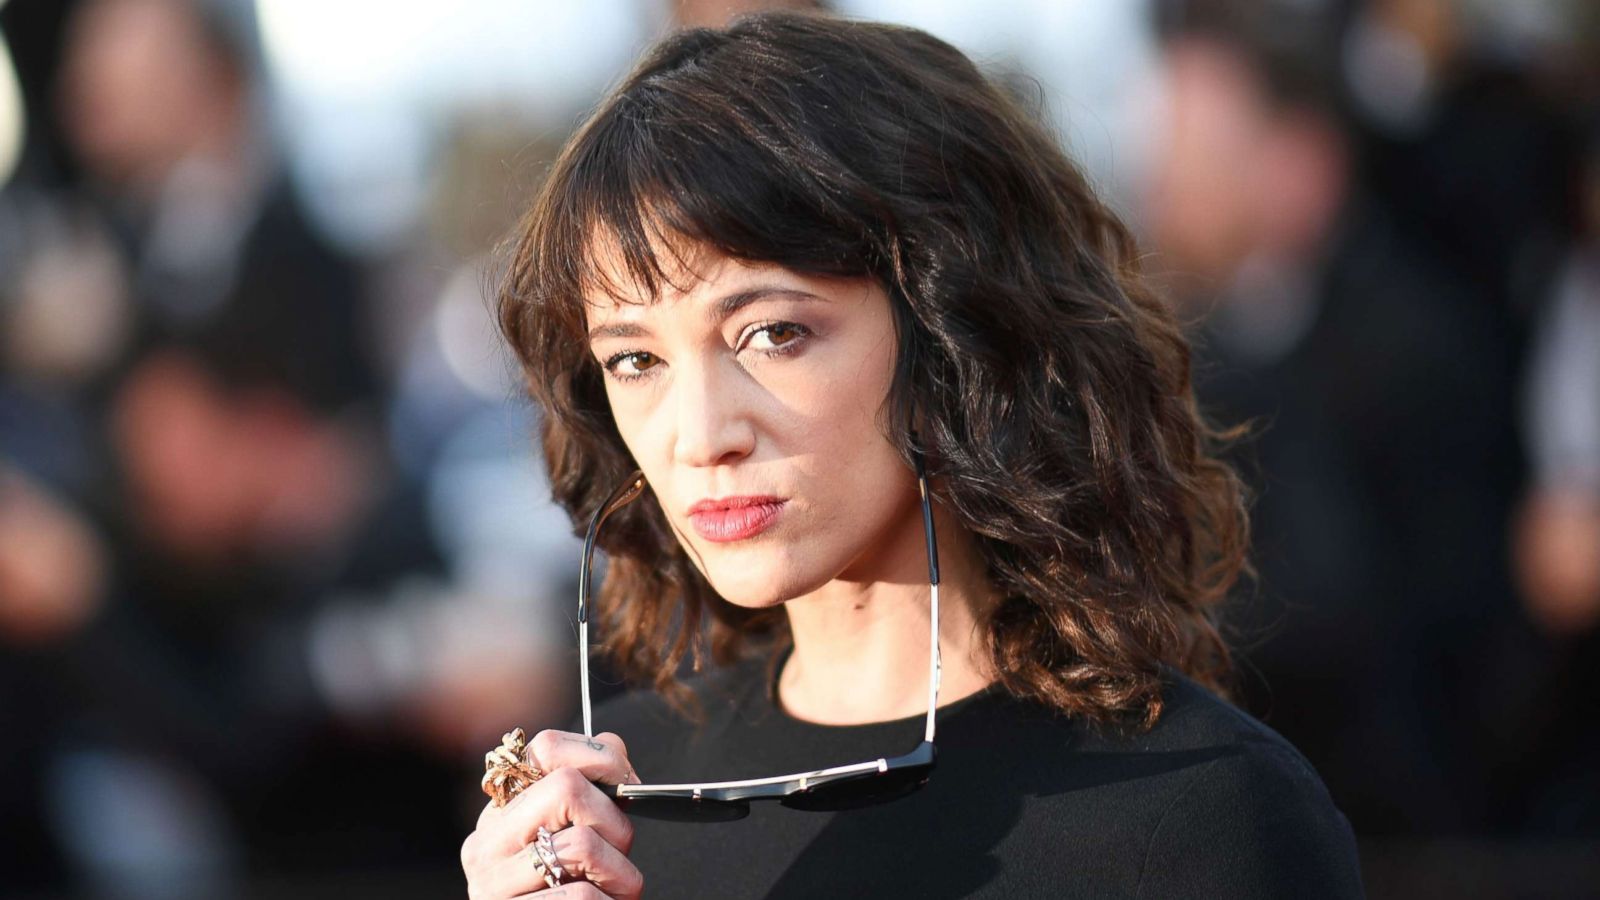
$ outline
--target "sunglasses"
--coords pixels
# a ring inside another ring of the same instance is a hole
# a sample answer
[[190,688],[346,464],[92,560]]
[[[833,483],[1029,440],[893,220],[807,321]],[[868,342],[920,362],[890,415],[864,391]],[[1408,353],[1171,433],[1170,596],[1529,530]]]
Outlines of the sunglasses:
[[[919,489],[929,571],[931,607],[928,707],[923,741],[907,754],[795,774],[744,780],[685,784],[598,785],[605,794],[625,803],[630,815],[673,821],[729,821],[747,817],[752,801],[773,800],[794,809],[826,811],[856,808],[898,799],[925,785],[935,764],[935,717],[941,668],[938,638],[939,608],[939,575],[933,518],[924,462],[919,452],[913,455]],[[581,695],[585,735],[594,736],[589,680],[588,615],[594,545],[601,526],[612,513],[641,496],[648,486],[642,473],[636,472],[604,502],[591,520],[587,530],[579,582],[578,623],[581,648]]]

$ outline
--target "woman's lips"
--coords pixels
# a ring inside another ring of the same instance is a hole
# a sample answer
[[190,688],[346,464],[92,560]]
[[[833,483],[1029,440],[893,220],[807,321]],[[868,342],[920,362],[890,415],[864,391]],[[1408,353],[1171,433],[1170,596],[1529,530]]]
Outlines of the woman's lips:
[[778,517],[786,502],[780,498],[768,496],[745,496],[698,501],[689,511],[689,518],[696,532],[707,540],[720,543],[736,541],[752,537],[766,530]]

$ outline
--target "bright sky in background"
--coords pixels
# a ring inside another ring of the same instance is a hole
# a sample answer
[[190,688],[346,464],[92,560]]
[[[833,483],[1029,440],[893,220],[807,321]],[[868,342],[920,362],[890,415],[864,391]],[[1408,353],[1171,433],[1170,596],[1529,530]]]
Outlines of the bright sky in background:
[[[433,151],[445,130],[464,112],[484,111],[525,122],[528,130],[567,130],[666,23],[664,0],[460,0],[256,0],[275,112],[308,200],[333,231],[358,244],[380,245],[416,218],[426,198]],[[1047,111],[1093,176],[1112,190],[1128,179],[1136,121],[1152,52],[1144,25],[1145,0],[1011,0],[1001,3],[924,0],[842,0],[835,5],[846,15],[912,24],[946,38],[982,62],[1028,72],[1043,85]]]
[[[24,115],[20,85],[17,81],[4,36],[0,34],[0,185],[4,185],[12,173],[20,156],[24,136]],[[0,0],[0,7],[5,4]]]
[[628,59],[649,28],[647,3],[630,0],[578,3],[567,0],[468,0],[450,3],[429,0],[258,0],[258,14],[269,61],[288,91],[333,100],[363,102],[382,93],[434,100],[508,93],[526,95],[534,102],[553,86],[561,94],[599,90]]

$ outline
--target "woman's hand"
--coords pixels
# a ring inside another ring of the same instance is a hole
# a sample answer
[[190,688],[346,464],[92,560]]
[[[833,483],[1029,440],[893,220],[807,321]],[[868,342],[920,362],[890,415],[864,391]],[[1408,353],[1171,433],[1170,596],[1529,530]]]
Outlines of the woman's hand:
[[[610,784],[640,783],[627,757],[625,745],[617,735],[607,732],[591,738],[581,734],[546,729],[534,736],[525,753],[530,764],[547,774],[501,808],[488,803],[462,847],[461,856],[471,900],[497,900],[529,896],[631,900],[640,896],[644,877],[627,857],[633,837],[633,826],[616,803],[595,786],[595,782]],[[547,887],[532,846],[541,827],[551,831],[556,855],[570,882],[554,888]]]

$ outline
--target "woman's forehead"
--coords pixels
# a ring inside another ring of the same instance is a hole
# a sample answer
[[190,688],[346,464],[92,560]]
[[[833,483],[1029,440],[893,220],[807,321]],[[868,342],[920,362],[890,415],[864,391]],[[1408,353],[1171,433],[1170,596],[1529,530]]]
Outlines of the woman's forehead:
[[584,305],[585,327],[591,339],[610,334],[620,336],[636,334],[639,329],[627,326],[666,319],[687,320],[715,328],[739,310],[764,302],[820,302],[830,306],[854,307],[868,299],[876,286],[872,278],[842,278],[796,272],[775,263],[745,261],[720,254],[703,258],[702,263],[653,294],[638,286],[632,295],[601,294],[587,298]]
[[651,254],[652,278],[634,269],[614,244],[598,244],[591,250],[590,275],[585,281],[584,296],[586,310],[607,309],[620,305],[652,306],[663,301],[672,302],[694,295],[709,286],[737,277],[741,269],[755,269],[755,265],[742,263],[712,248],[702,246],[656,251]]
[[726,296],[758,288],[803,291],[815,280],[774,263],[741,260],[711,248],[703,247],[692,252],[673,256],[654,285],[630,273],[617,254],[596,258],[596,284],[591,285],[584,295],[584,315],[590,323],[615,318],[635,319],[713,303]]
[[589,308],[608,308],[616,304],[653,304],[669,291],[684,293],[701,280],[708,265],[715,266],[720,253],[708,245],[668,232],[653,217],[646,222],[645,235],[633,240],[625,239],[617,228],[595,223],[588,230],[588,239],[580,246],[578,284],[587,314]]

